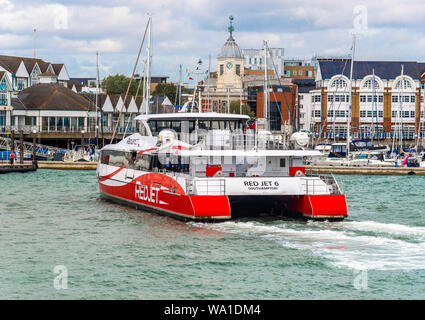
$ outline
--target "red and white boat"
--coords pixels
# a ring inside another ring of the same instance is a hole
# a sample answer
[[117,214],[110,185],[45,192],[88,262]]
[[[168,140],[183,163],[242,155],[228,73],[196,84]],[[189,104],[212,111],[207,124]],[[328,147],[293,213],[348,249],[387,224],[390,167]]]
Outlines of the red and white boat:
[[136,118],[139,122],[139,132],[128,137],[116,144],[106,145],[101,151],[97,171],[100,193],[107,198],[139,208],[148,209],[189,220],[222,220],[249,216],[280,215],[297,215],[311,219],[341,220],[347,216],[346,200],[340,189],[336,180],[331,176],[307,176],[303,164],[304,157],[321,156],[320,152],[312,150],[296,150],[287,148],[283,135],[274,136],[267,132],[256,133],[252,130],[246,130],[246,122],[249,116],[217,113],[192,113],[155,114],[141,115]]

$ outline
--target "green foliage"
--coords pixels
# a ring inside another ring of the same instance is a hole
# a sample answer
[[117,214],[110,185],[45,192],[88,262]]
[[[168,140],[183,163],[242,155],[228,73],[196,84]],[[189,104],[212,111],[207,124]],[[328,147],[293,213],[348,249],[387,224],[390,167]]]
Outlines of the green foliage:
[[[112,95],[117,94],[124,96],[126,93],[130,79],[130,78],[122,74],[115,75],[111,75],[104,79],[103,84],[103,88],[106,89],[107,93]],[[133,79],[129,92],[129,96],[135,96],[137,92],[138,85],[137,81]],[[143,82],[139,89],[138,96],[143,96]]]
[[171,83],[158,83],[154,91],[152,92],[152,96],[167,96],[171,102],[172,103],[174,104],[176,97],[177,93],[177,89],[175,85]]
[[[232,101],[230,104],[230,113],[235,114],[240,114],[241,109],[240,106],[240,102],[238,101]],[[249,118],[254,118],[254,112],[253,112],[248,104],[242,104],[242,114],[246,114],[247,115],[251,117]]]

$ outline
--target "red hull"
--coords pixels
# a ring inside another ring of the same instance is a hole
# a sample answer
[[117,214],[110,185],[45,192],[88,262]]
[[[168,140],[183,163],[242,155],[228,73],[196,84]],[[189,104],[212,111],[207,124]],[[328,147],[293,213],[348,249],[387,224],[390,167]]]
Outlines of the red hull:
[[[190,196],[186,195],[183,189],[174,179],[166,175],[158,173],[147,173],[135,179],[128,183],[124,183],[110,178],[103,177],[99,178],[99,187],[102,194],[117,200],[123,201],[129,204],[134,205],[141,206],[185,219],[198,220],[220,220],[232,218],[232,206],[228,196]],[[344,219],[347,215],[347,207],[344,195],[304,195],[296,196],[284,197],[286,206],[290,211],[298,213],[308,218],[315,219]],[[234,212],[234,216],[252,216],[252,210],[255,210],[253,205],[244,212]],[[259,202],[254,205],[261,210],[266,208],[270,201],[259,198]],[[282,200],[283,198],[279,196],[273,196],[277,199]]]

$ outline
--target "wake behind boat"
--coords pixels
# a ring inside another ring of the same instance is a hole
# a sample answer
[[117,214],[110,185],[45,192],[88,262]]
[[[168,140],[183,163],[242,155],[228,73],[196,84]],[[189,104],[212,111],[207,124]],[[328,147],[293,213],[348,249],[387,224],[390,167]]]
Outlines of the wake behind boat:
[[97,171],[99,186],[102,195],[113,200],[190,220],[224,220],[238,217],[272,215],[297,215],[305,218],[339,220],[344,219],[347,215],[346,200],[340,189],[336,180],[331,176],[306,176],[303,164],[304,157],[319,156],[320,152],[312,150],[295,150],[287,148],[284,136],[280,135],[262,134],[247,129],[246,122],[250,117],[243,115],[216,113],[190,113],[155,114],[141,115],[136,118],[140,123],[140,132],[132,135],[115,144],[106,145],[101,151]]

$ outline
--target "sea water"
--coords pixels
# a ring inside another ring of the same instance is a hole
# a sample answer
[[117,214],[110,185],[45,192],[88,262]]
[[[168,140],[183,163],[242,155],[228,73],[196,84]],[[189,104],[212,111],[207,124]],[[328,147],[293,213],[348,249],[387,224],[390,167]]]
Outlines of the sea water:
[[336,176],[347,197],[349,218],[342,222],[306,222],[273,218],[243,219],[218,223],[185,222],[113,203],[100,197],[94,171],[69,171],[40,170],[32,173],[12,173],[0,176],[0,299],[425,299],[425,176]]

